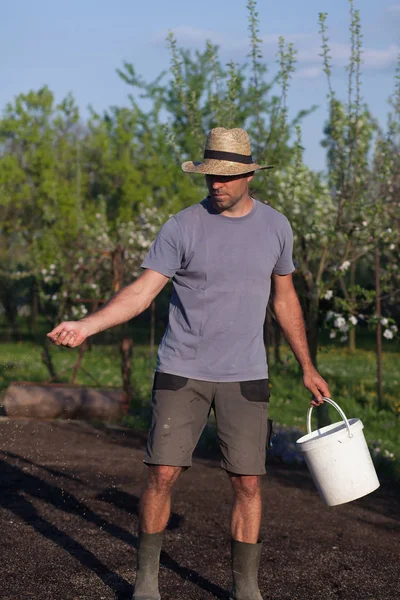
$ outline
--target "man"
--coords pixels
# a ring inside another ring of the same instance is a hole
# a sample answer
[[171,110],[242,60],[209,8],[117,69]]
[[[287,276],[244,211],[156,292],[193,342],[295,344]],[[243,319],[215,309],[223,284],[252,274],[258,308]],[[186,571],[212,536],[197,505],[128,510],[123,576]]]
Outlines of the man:
[[308,350],[301,308],[292,281],[292,232],[287,220],[281,213],[249,196],[249,184],[257,170],[266,169],[253,161],[249,138],[244,130],[217,127],[208,134],[203,163],[186,162],[182,165],[183,171],[205,174],[209,195],[205,200],[182,211],[165,223],[143,263],[144,273],[133,283],[122,290],[100,311],[78,322],[64,322],[47,335],[55,344],[74,347],[82,343],[88,336],[131,319],[144,311],[171,277],[174,288],[170,304],[169,323],[159,349],[152,398],[153,413],[144,462],[149,466],[148,479],[141,499],[137,572],[134,600],[159,600],[158,574],[162,535],[170,515],[171,490],[181,471],[191,465],[192,454],[213,404],[215,413],[222,456],[221,465],[231,479],[234,495],[231,525],[232,541],[231,545],[233,581],[231,598],[235,600],[262,600],[257,581],[261,547],[258,537],[261,519],[260,477],[265,473],[265,456],[269,391],[266,357],[263,341],[263,325],[272,279],[274,286],[274,310],[281,327],[304,373],[303,381],[314,397],[312,404],[318,406],[329,393],[328,386],[313,366]]

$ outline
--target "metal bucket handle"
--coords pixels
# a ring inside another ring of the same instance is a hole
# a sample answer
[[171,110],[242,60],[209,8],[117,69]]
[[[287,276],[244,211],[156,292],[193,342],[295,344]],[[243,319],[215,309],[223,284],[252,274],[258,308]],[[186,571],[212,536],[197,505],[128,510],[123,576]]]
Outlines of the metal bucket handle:
[[[345,414],[336,402],[335,403],[332,399],[325,397],[323,397],[324,401],[328,402],[330,404],[338,411],[344,422],[347,428],[348,434],[350,438],[354,436],[351,432],[350,425],[347,419]],[[312,433],[311,422],[311,418],[313,406],[309,406],[311,407],[308,409],[307,418],[307,428],[308,434]]]

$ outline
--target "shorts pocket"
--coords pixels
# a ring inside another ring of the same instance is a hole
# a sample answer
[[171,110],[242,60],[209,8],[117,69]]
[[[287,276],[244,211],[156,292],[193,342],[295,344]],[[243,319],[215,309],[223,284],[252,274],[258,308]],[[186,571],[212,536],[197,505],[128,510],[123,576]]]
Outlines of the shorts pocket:
[[156,372],[154,377],[153,390],[164,390],[177,391],[185,387],[189,378],[180,376],[167,373],[160,372]]
[[273,425],[273,420],[268,418],[267,423],[267,440],[266,445],[268,449],[271,449],[273,445],[272,442],[272,438],[274,434]]
[[247,400],[253,402],[263,402],[268,403],[270,395],[269,383],[269,379],[262,379],[260,380],[256,380],[246,381],[240,382],[240,391],[242,396]]

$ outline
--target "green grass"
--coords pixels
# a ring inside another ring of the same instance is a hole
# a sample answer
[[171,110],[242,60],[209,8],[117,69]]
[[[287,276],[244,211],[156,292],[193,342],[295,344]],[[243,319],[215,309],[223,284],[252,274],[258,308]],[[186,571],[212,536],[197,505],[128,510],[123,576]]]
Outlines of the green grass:
[[[353,355],[347,349],[330,346],[322,346],[319,356],[319,370],[329,384],[332,397],[343,409],[348,417],[358,417],[363,421],[365,436],[376,455],[386,464],[400,465],[400,372],[400,354],[391,349],[383,355],[383,372],[385,409],[377,411],[375,353],[371,350],[360,349]],[[275,422],[287,427],[296,427],[304,431],[310,396],[302,384],[301,372],[293,356],[287,348],[282,347],[283,364],[278,367],[272,364],[270,368],[271,396],[270,415]],[[41,357],[42,348],[32,342],[0,343],[0,393],[13,381],[44,381],[50,377]],[[135,345],[133,350],[132,371],[132,380],[135,396],[130,415],[124,418],[124,424],[145,428],[148,419],[153,370],[147,345]],[[92,350],[85,353],[82,364],[101,386],[121,387],[121,365],[118,345],[101,346],[93,345]],[[71,368],[78,357],[79,350],[52,346],[51,353],[57,373],[70,368],[60,379],[65,382],[69,381],[72,374]],[[81,370],[78,374],[77,383],[85,385],[95,385],[93,379]],[[331,407],[331,417],[333,421],[339,419]]]
[[[0,344],[0,391],[5,389],[12,381],[25,381],[40,382],[51,378],[47,369],[41,358],[42,348],[32,342],[11,342]],[[118,346],[114,345],[106,346],[93,345],[92,349],[85,352],[82,363],[83,370],[79,370],[76,382],[83,385],[96,385],[116,387],[121,387],[121,360]],[[151,388],[152,376],[148,346],[134,346],[132,365],[132,377],[137,399],[143,404],[148,400]],[[78,358],[79,350],[53,346],[50,351],[56,372],[61,374],[58,380],[64,382],[70,382],[72,375],[72,368]]]

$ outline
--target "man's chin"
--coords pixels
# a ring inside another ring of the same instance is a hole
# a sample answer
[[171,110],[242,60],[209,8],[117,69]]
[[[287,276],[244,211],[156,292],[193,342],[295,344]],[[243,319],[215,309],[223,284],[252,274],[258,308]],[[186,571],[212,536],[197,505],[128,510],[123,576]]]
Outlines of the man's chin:
[[226,195],[221,195],[217,196],[212,196],[212,201],[219,206],[224,206],[229,207],[229,197]]

